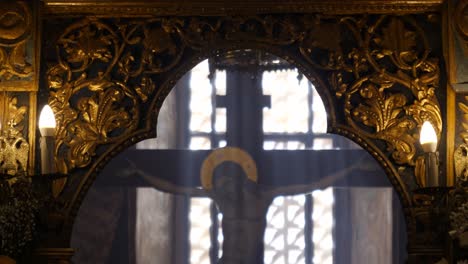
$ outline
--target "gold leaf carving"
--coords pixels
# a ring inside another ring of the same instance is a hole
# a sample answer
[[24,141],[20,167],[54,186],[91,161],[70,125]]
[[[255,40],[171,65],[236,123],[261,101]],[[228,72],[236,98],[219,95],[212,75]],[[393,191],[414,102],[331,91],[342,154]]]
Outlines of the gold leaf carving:
[[52,98],[51,104],[57,114],[58,130],[57,153],[65,154],[59,163],[64,170],[89,166],[99,146],[122,140],[136,130],[141,107],[154,101],[161,86],[159,82],[178,69],[184,56],[194,58],[212,47],[224,48],[249,43],[258,47],[272,46],[278,50],[286,49],[296,54],[313,68],[326,75],[336,98],[343,107],[343,120],[358,136],[387,143],[387,152],[397,164],[414,165],[416,152],[417,131],[424,121],[428,120],[435,125],[437,133],[441,134],[442,124],[440,109],[435,93],[439,80],[439,62],[430,56],[430,51],[425,34],[411,16],[357,16],[300,15],[294,18],[279,15],[207,17],[185,17],[107,20],[88,18],[79,21],[67,27],[56,43],[58,62],[48,70],[47,79]]
[[111,57],[112,57],[110,48],[111,42],[111,35],[106,35],[100,36],[97,28],[85,27],[75,35],[71,35],[69,38],[62,40],[63,47],[67,55],[67,61],[71,63],[82,63],[86,66],[91,63],[95,60],[101,60],[104,62],[108,62]]
[[32,17],[31,12],[26,2],[17,1],[19,2],[4,2],[0,3],[0,76],[7,80],[14,78],[24,78],[32,75],[33,69],[30,61],[27,60],[26,49],[26,41],[31,37]]
[[[347,123],[358,133],[366,137],[385,141],[396,163],[414,165],[415,159],[417,138],[415,129],[419,128],[425,120],[430,121],[435,127],[439,136],[442,128],[442,121],[440,109],[435,93],[439,79],[439,68],[437,60],[428,56],[430,51],[424,32],[411,17],[380,16],[375,22],[368,21],[365,17],[344,17],[334,20],[335,25],[341,25],[339,30],[329,28],[324,22],[314,24],[323,30],[316,29],[310,30],[310,34],[329,31],[333,32],[339,32],[347,31],[352,33],[352,37],[348,39],[347,47],[355,45],[347,55],[335,45],[341,45],[346,41],[337,37],[334,45],[324,44],[304,38],[300,44],[300,50],[305,59],[317,68],[329,71],[329,80],[337,98],[343,100]],[[320,18],[327,21],[333,18]],[[331,34],[338,37],[337,33]]]
[[383,33],[381,38],[377,37],[373,41],[384,48],[382,51],[384,55],[392,55],[393,59],[398,60],[400,65],[406,60],[411,61],[414,54],[414,48],[416,45],[416,37],[415,32],[406,29],[404,23],[400,19],[394,18],[390,20],[389,25],[382,30]]
[[27,110],[27,106],[22,106],[18,107],[17,104],[18,99],[7,92],[0,93],[0,115],[1,119],[0,130],[0,169],[2,173],[13,175],[18,174],[25,173],[27,169],[29,149],[29,142],[23,137],[22,132],[25,126],[24,121]]
[[143,102],[146,102],[148,99],[149,95],[151,95],[154,91],[156,87],[156,86],[152,80],[151,78],[143,77],[142,78],[140,86],[137,86],[135,89],[137,93],[140,97]]
[[57,122],[57,138],[56,153],[59,158],[58,167],[61,172],[67,172],[75,168],[82,168],[90,165],[98,147],[114,143],[125,138],[127,134],[136,128],[139,119],[140,103],[146,103],[156,87],[150,75],[168,70],[174,66],[180,58],[182,48],[176,46],[172,30],[167,28],[163,20],[150,20],[145,23],[123,24],[114,27],[95,19],[84,19],[68,27],[56,43],[60,58],[59,63],[48,70],[47,80],[51,93],[50,103],[56,114]]
[[8,92],[2,92],[0,95],[0,118],[1,116],[0,125],[0,130],[13,136],[23,136],[22,132],[25,126],[24,121],[27,110],[27,106],[17,106],[18,102],[18,98],[14,96]]
[[88,165],[95,154],[96,147],[100,144],[107,143],[109,137],[108,133],[117,128],[122,127],[129,118],[129,114],[122,109],[115,106],[115,102],[122,98],[121,94],[118,90],[108,89],[104,92],[100,93],[96,96],[90,98],[86,97],[81,99],[78,103],[78,108],[82,117],[71,124],[70,129],[74,135],[69,142],[73,159],[71,161],[73,167],[84,167]]
[[[156,17],[149,15],[144,18],[131,17],[111,18],[90,17],[78,20],[67,26],[54,44],[56,51],[56,62],[47,69],[46,80],[50,93],[50,102],[57,119],[57,136],[56,153],[59,172],[68,173],[75,169],[91,167],[91,171],[80,170],[79,174],[70,173],[77,180],[69,181],[70,185],[80,184],[68,206],[73,216],[92,180],[92,176],[119,147],[128,145],[151,128],[149,124],[153,114],[147,110],[158,112],[161,100],[182,73],[208,55],[215,55],[230,49],[267,49],[289,61],[296,62],[299,69],[322,89],[332,122],[331,129],[354,139],[368,149],[384,165],[406,208],[412,206],[408,190],[417,186],[408,167],[415,166],[420,173],[423,167],[417,154],[418,130],[425,120],[431,121],[440,137],[442,126],[441,112],[436,95],[439,82],[439,62],[432,56],[425,33],[412,16],[369,15],[333,16],[322,14],[295,15],[198,16]],[[0,48],[0,61],[7,61],[10,55]],[[64,185],[55,185],[53,193],[60,193]],[[331,92],[326,91],[322,85],[328,86]],[[81,172],[87,175],[80,179]]]

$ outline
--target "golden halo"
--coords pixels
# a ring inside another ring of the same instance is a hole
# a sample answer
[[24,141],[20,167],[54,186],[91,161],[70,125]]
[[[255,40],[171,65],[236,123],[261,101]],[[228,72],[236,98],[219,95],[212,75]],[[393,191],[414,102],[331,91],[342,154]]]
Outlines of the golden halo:
[[208,190],[212,190],[212,182],[214,169],[219,165],[224,162],[228,161],[233,162],[241,166],[248,178],[249,179],[254,182],[257,182],[258,177],[257,172],[257,168],[255,162],[251,156],[245,151],[239,148],[235,147],[226,147],[213,150],[203,162],[201,168],[200,173],[202,185],[204,189]]

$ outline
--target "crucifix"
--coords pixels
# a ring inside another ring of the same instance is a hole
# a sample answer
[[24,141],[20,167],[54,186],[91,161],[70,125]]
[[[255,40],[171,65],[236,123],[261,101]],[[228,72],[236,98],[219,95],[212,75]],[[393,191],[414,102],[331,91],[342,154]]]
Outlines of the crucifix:
[[[203,196],[212,198],[223,215],[222,230],[224,239],[223,246],[223,255],[220,263],[263,263],[263,236],[266,225],[266,215],[268,208],[276,196],[301,194],[331,186],[346,186],[350,184],[354,186],[387,186],[387,183],[375,176],[381,169],[373,164],[372,157],[361,150],[349,150],[338,153],[331,151],[300,151],[295,153],[290,151],[271,151],[264,153],[258,163],[244,150],[234,147],[227,147],[214,150],[185,151],[181,150],[159,150],[161,155],[154,156],[151,150],[142,150],[132,151],[131,160],[126,157],[117,157],[116,162],[120,167],[115,166],[108,172],[116,175],[122,181],[122,185],[151,186],[173,193],[186,194],[193,196]],[[304,161],[313,164],[330,164],[317,169],[307,170],[300,173],[291,173],[294,167],[304,166]],[[347,160],[336,166],[331,166],[329,156]],[[272,168],[269,164],[272,160],[284,160]]]
[[[380,168],[368,164],[375,164],[371,156],[361,150],[327,150],[319,151],[305,150],[289,151],[281,150],[267,151],[263,150],[263,132],[262,109],[271,105],[269,96],[263,94],[261,84],[263,72],[269,67],[275,69],[278,65],[263,64],[249,56],[234,63],[223,60],[214,63],[215,67],[227,70],[226,96],[216,96],[216,108],[226,108],[226,148],[211,150],[132,150],[130,155],[117,157],[110,173],[119,175],[123,185],[153,186],[168,192],[208,197],[212,198],[223,215],[222,230],[224,238],[223,253],[219,263],[263,263],[263,237],[266,226],[266,214],[273,199],[278,196],[305,193],[329,186],[370,186],[388,186],[389,183],[374,175],[381,173]],[[343,161],[336,163],[338,159]]]

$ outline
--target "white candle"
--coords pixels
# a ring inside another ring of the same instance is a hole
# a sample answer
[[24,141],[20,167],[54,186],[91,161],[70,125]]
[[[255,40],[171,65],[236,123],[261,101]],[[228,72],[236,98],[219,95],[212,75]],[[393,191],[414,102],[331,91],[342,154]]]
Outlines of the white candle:
[[55,139],[55,135],[56,123],[54,115],[52,110],[49,105],[45,105],[42,110],[40,115],[39,122],[39,127],[41,135],[40,143],[41,153],[41,173],[46,174],[55,173],[56,169],[54,157]]
[[420,143],[425,153],[425,160],[424,158],[425,167],[426,187],[435,187],[439,186],[439,177],[438,156],[436,152],[437,148],[437,136],[435,131],[429,121],[425,121],[421,129],[420,139]]

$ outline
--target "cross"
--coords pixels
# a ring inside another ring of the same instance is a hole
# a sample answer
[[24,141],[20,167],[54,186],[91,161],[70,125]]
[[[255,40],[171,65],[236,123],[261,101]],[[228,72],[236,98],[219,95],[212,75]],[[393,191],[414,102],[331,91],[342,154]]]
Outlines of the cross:
[[[168,192],[198,196],[208,196],[214,200],[223,215],[222,229],[224,237],[222,263],[263,263],[263,236],[266,225],[265,218],[269,205],[276,196],[305,193],[329,186],[390,186],[386,180],[375,176],[382,173],[381,169],[374,165],[375,161],[364,150],[329,150],[315,151],[305,150],[287,151],[281,150],[263,151],[263,133],[262,108],[270,106],[270,97],[262,94],[261,85],[261,71],[257,69],[247,71],[227,70],[226,96],[217,96],[216,107],[226,107],[227,119],[227,130],[226,134],[227,148],[218,150],[130,150],[126,156],[117,157],[106,173],[117,175],[118,185],[153,186]],[[203,164],[212,164],[212,170],[203,177]],[[249,169],[255,168],[256,176],[251,176]],[[222,162],[214,162],[212,157],[218,156]],[[342,160],[338,165],[334,160]],[[246,119],[256,120],[248,123]],[[237,154],[225,154],[233,152]]]
[[[217,180],[227,177],[224,181],[237,182],[234,195],[243,197],[245,204],[254,206],[255,210],[249,209],[250,212],[255,211],[259,214],[251,226],[246,226],[244,230],[257,230],[257,232],[245,232],[246,235],[254,236],[254,241],[263,240],[263,233],[265,229],[265,217],[269,205],[275,196],[300,194],[327,187],[363,186],[388,187],[390,183],[375,175],[382,174],[381,168],[375,165],[373,158],[363,150],[331,150],[313,151],[303,150],[295,151],[279,150],[262,152],[259,159],[253,161],[257,166],[258,177],[256,182],[246,177],[244,172],[239,170],[237,163],[227,160],[213,176],[213,185],[219,187],[214,191],[204,189],[200,173],[203,162],[209,158],[213,151],[209,150],[188,151],[184,150],[131,150],[124,156],[117,156],[113,162],[114,166],[109,166],[105,173],[116,176],[112,183],[119,186],[154,187],[173,193],[210,197],[217,203],[223,215],[227,212],[224,208],[239,208],[238,199],[223,199],[215,193],[223,193],[229,185]],[[230,232],[231,236],[224,233],[223,254],[229,254],[233,249],[228,245],[236,245],[237,238],[231,244],[229,239],[234,233]],[[252,259],[263,259],[263,243],[257,244],[254,251],[257,255],[248,257]],[[237,214],[239,225],[250,217],[244,210],[234,210]],[[240,230],[242,226],[230,225],[231,230]],[[344,160],[335,166],[333,161],[339,159]],[[228,231],[223,223],[223,233]],[[274,160],[283,162],[273,164]],[[255,196],[260,200],[251,200]],[[315,167],[318,163],[323,166]],[[293,168],[303,168],[298,170]]]

